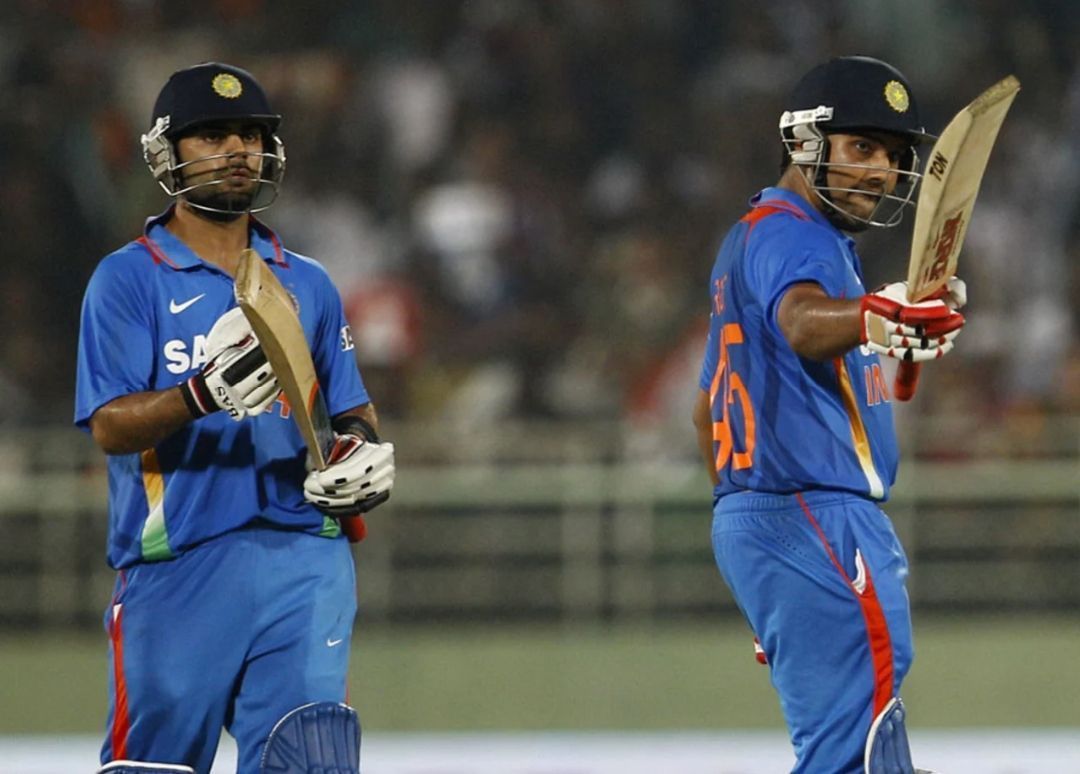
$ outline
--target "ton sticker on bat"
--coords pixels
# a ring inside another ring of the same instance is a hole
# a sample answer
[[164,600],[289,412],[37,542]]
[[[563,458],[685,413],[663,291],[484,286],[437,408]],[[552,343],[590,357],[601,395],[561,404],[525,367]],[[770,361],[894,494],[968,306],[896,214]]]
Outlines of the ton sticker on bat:
[[940,152],[936,152],[930,164],[929,174],[939,181],[942,181],[942,176],[947,170],[949,163],[949,159]]

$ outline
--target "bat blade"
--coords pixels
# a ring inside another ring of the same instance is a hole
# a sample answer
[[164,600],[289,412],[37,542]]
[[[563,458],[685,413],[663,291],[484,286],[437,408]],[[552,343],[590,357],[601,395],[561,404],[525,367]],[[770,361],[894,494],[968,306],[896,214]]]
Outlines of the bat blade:
[[[1020,88],[1019,80],[1010,75],[989,88],[958,113],[944,129],[932,148],[922,179],[917,203],[908,274],[908,301],[922,301],[940,291],[954,274],[974,205],[994,143],[1007,113]],[[899,368],[894,386],[894,396],[901,401],[911,400],[915,392],[919,373],[919,364],[904,362]]]
[[251,249],[242,252],[235,282],[235,293],[238,304],[249,321],[290,405],[291,415],[307,447],[312,467],[323,470],[334,438],[329,416],[307,341],[292,297],[273,273],[262,257]]

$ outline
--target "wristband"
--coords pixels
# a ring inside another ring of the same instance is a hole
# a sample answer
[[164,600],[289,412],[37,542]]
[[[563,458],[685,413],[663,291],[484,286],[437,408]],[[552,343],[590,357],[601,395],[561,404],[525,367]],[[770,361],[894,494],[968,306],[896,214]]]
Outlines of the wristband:
[[213,399],[207,387],[204,376],[198,373],[179,385],[181,395],[189,411],[195,420],[215,412],[220,408]]
[[354,414],[343,414],[334,418],[331,423],[332,427],[337,434],[350,434],[357,435],[372,443],[381,443],[379,436],[372,425],[362,418]]

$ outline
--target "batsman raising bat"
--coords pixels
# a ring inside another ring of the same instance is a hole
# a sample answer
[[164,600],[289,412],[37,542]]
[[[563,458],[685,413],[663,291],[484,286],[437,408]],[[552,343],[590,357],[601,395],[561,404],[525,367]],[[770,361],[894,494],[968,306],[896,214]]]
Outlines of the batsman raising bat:
[[[354,563],[343,529],[357,539],[363,535],[362,514],[389,498],[394,479],[394,447],[378,438],[376,411],[359,374],[339,295],[319,263],[285,249],[276,233],[253,217],[275,199],[285,170],[285,149],[277,133],[280,121],[258,82],[244,69],[206,62],[174,73],[160,91],[142,147],[149,169],[173,202],[163,213],[148,220],[142,236],[101,260],[89,283],[81,312],[75,420],[107,453],[110,484],[107,562],[117,570],[115,593],[105,617],[111,654],[108,732],[101,751],[102,771],[123,774],[138,772],[209,772],[223,727],[237,740],[240,773],[328,770],[358,772],[360,730],[355,711],[343,703],[356,599]],[[268,274],[288,302],[294,334],[272,367],[246,314],[237,304],[234,282],[242,258]],[[275,369],[295,382],[292,360],[307,360],[306,384],[329,418],[315,468]]]
[[779,122],[784,156],[779,183],[752,196],[749,211],[729,232],[716,259],[710,282],[710,329],[693,416],[699,443],[714,485],[713,549],[720,572],[759,642],[781,704],[797,760],[793,771],[837,774],[913,772],[899,693],[913,656],[905,553],[881,507],[896,476],[898,452],[889,393],[880,356],[916,364],[950,353],[963,326],[964,282],[945,276],[933,296],[911,301],[904,281],[867,291],[852,235],[871,227],[896,227],[917,190],[918,150],[930,141],[908,80],[890,64],[867,57],[842,57],[813,68],[796,84]]

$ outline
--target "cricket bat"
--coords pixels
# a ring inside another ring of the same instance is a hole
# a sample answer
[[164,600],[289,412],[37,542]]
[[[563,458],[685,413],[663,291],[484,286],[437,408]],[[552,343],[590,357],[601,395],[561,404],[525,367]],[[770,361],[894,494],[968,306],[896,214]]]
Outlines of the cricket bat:
[[292,416],[307,447],[311,467],[321,470],[327,466],[327,458],[334,441],[334,433],[311,355],[293,298],[270,269],[263,258],[248,248],[241,255],[235,282],[235,294],[238,304],[249,321],[289,403]]
[[[989,88],[956,115],[943,130],[930,153],[918,196],[907,280],[907,295],[910,302],[922,301],[939,291],[955,273],[961,248],[986,166],[998,132],[1020,87],[1019,81],[1012,74]],[[912,398],[917,386],[920,364],[905,361],[900,364],[894,384],[894,396],[904,402]]]

